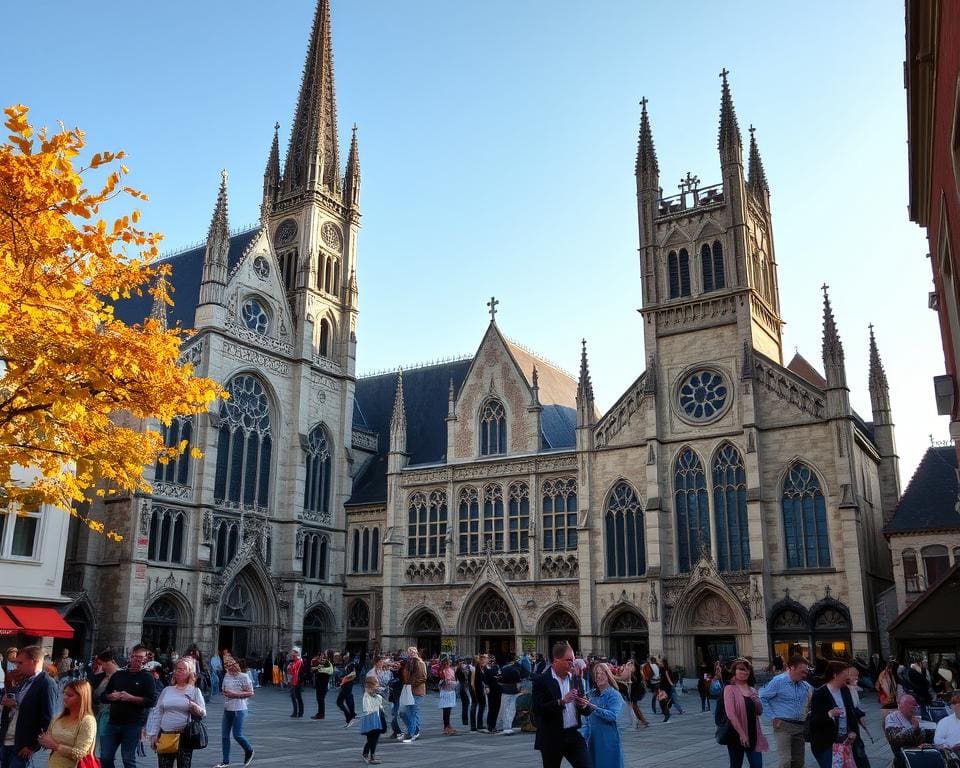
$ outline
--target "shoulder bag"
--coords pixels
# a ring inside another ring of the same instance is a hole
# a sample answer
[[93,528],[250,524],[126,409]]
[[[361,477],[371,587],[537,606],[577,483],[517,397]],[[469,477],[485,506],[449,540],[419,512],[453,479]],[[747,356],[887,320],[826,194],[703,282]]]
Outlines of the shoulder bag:
[[[208,744],[208,733],[205,725],[200,717],[191,714],[191,718],[183,733],[187,746],[191,750],[200,750],[206,748]],[[194,703],[199,704],[194,696]]]

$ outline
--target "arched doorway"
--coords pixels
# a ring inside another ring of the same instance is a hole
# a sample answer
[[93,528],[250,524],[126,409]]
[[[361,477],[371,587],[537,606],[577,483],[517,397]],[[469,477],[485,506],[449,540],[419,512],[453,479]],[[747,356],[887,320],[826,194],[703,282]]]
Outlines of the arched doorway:
[[490,589],[480,597],[472,614],[471,625],[475,648],[478,652],[495,655],[500,663],[515,652],[515,625],[512,613],[505,599],[498,593]]
[[303,646],[304,654],[309,656],[318,651],[329,649],[333,636],[329,609],[323,605],[318,605],[307,612],[304,618],[303,627]]
[[727,664],[738,656],[738,636],[745,633],[745,619],[737,613],[735,607],[723,596],[711,590],[705,590],[696,600],[691,602],[687,612],[687,624],[689,633],[693,638],[693,668],[685,670],[691,675],[698,675],[700,670],[713,668],[714,663],[718,661]]
[[632,657],[638,662],[642,662],[649,657],[649,629],[646,621],[640,613],[634,610],[628,609],[616,614],[609,623],[609,650],[610,658],[615,658],[621,665]]
[[365,659],[368,647],[370,622],[370,611],[368,603],[363,599],[357,598],[350,605],[347,621],[346,642],[347,649],[354,655],[360,654],[361,659]]
[[273,616],[267,594],[254,572],[249,566],[242,570],[223,592],[219,613],[218,650],[228,650],[236,657],[262,656],[275,647],[275,638]]
[[815,655],[819,660],[852,660],[851,624],[848,611],[838,600],[826,600],[814,605],[810,612],[812,637]]
[[785,665],[791,656],[800,655],[807,659],[812,659],[811,654],[809,620],[806,609],[802,605],[792,602],[782,603],[772,611],[769,627],[772,649],[771,659],[775,661],[778,655]]
[[579,629],[576,619],[566,610],[559,608],[550,613],[543,622],[543,628],[541,634],[545,641],[545,655],[548,659],[552,648],[557,642],[567,642],[575,651],[579,651]]
[[175,602],[169,596],[162,596],[154,601],[144,613],[141,637],[144,645],[158,653],[168,653],[173,650],[177,649],[182,616]]
[[409,623],[407,634],[411,641],[420,651],[422,657],[428,659],[441,652],[441,624],[435,615],[429,611],[424,610],[414,616]]
[[70,655],[75,661],[86,663],[93,654],[93,622],[91,614],[86,605],[82,603],[76,603],[67,613],[64,618],[74,632],[73,637],[68,639],[55,638],[53,646],[53,659],[61,658],[62,649],[67,648]]

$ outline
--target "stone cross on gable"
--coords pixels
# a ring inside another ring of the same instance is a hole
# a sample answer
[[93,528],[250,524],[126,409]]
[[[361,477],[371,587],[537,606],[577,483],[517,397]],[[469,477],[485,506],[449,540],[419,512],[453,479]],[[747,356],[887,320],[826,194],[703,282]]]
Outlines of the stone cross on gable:
[[648,104],[648,100],[645,96],[641,99],[640,103],[643,109],[645,109],[647,104]]
[[821,289],[825,295],[828,291],[829,287],[829,285],[825,283],[821,285]]
[[678,186],[682,193],[685,193],[691,191],[696,191],[700,182],[699,178],[688,171],[685,177],[683,178]]
[[491,321],[495,323],[495,316],[497,312],[496,306],[501,303],[492,296],[490,300],[487,304],[491,317]]

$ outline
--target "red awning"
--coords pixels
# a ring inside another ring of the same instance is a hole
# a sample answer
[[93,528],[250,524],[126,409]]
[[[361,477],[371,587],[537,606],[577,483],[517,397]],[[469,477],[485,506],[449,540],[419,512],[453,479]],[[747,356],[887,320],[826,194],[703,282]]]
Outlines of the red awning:
[[74,637],[74,631],[54,609],[46,607],[33,607],[14,605],[3,606],[13,617],[20,626],[16,629],[24,634],[45,637],[70,638]]
[[0,609],[0,636],[5,635],[17,635],[21,630],[20,628],[4,610]]

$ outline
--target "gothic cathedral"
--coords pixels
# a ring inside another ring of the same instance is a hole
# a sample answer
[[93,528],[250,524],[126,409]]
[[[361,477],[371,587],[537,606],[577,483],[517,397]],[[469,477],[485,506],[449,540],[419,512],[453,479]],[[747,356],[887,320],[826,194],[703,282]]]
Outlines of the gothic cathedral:
[[872,422],[851,410],[842,343],[823,287],[823,374],[798,354],[785,366],[769,186],[752,129],[746,157],[725,70],[722,74],[719,138],[720,182],[706,187],[688,173],[679,196],[663,197],[647,102],[643,102],[635,168],[646,369],[605,414],[595,407],[585,342],[576,378],[503,335],[491,298],[489,326],[472,357],[360,379],[356,376],[357,246],[360,223],[360,171],[356,131],[341,168],[332,62],[329,0],[319,0],[284,166],[275,132],[264,176],[260,226],[231,235],[224,173],[205,246],[171,256],[174,308],[130,300],[117,307],[117,315],[133,323],[149,314],[196,331],[183,345],[183,358],[225,386],[232,396],[198,417],[176,419],[163,431],[170,446],[185,440],[204,453],[147,470],[153,493],[109,501],[93,512],[127,535],[120,545],[73,526],[65,587],[88,618],[96,645],[128,648],[141,639],[158,648],[230,648],[236,654],[268,656],[295,643],[369,651],[417,644],[427,652],[543,652],[559,638],[585,652],[612,655],[659,653],[688,669],[739,653],[760,663],[798,651],[820,658],[871,652],[881,645],[875,603],[893,581],[881,529],[899,500],[898,465],[888,387],[873,335],[870,339]]

